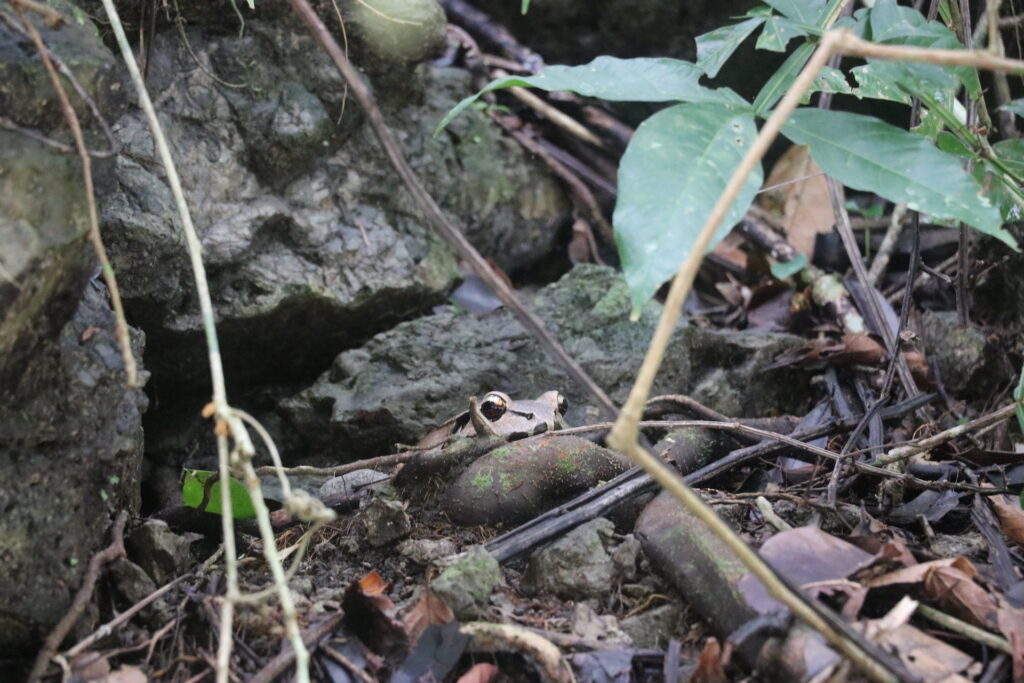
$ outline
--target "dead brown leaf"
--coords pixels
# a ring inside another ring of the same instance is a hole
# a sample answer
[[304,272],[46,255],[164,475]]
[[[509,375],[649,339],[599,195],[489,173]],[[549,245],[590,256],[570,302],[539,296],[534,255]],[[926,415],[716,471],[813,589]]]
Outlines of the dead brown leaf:
[[1024,513],[1018,500],[1007,496],[997,495],[988,498],[1000,521],[1001,530],[1006,538],[1015,544],[1024,546]]
[[383,594],[386,590],[388,586],[387,582],[375,571],[372,571],[359,580],[359,586],[363,593],[368,596],[374,596]]
[[495,665],[488,663],[481,662],[476,664],[467,671],[458,679],[457,683],[489,683],[497,678],[499,670]]
[[722,661],[722,651],[720,645],[715,637],[709,637],[699,657],[696,669],[690,679],[691,683],[728,683],[729,679],[725,673]]
[[423,593],[422,597],[403,619],[403,623],[408,634],[410,642],[416,642],[424,630],[431,624],[443,624],[451,622],[454,618],[452,611],[441,599],[428,588]]
[[954,566],[947,567],[934,567],[926,576],[924,583],[925,591],[929,598],[938,603],[955,616],[975,625],[993,630],[999,627],[996,619],[998,606],[995,597],[976,583],[971,576]]
[[831,232],[834,220],[826,179],[820,167],[811,159],[806,146],[793,146],[775,163],[764,185],[770,188],[759,195],[759,204],[765,209],[781,216],[787,239],[793,247],[810,258],[813,254],[816,235]]

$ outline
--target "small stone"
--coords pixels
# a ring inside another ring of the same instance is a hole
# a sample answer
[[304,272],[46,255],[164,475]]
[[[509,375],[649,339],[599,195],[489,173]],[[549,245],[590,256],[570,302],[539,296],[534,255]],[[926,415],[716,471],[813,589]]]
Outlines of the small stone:
[[664,649],[671,638],[681,636],[685,631],[682,625],[682,610],[676,602],[659,606],[623,620],[620,624],[621,629],[630,636],[635,647],[642,648]]
[[600,615],[586,603],[578,603],[574,609],[571,628],[573,633],[584,639],[604,642],[621,644],[626,647],[632,645],[632,638],[620,629],[618,620],[612,615]]
[[391,479],[387,474],[371,469],[358,469],[330,479],[320,487],[318,497],[322,500],[329,496],[342,495],[348,495],[362,491],[375,490],[388,483]]
[[485,611],[490,594],[502,579],[501,571],[498,563],[482,546],[473,546],[460,558],[440,575],[431,585],[431,589],[453,612],[458,619],[464,621],[479,617]]
[[406,511],[406,503],[402,501],[383,498],[375,495],[371,500],[360,508],[359,518],[365,526],[367,540],[373,547],[379,547],[392,542],[409,534],[411,530],[411,521]]
[[456,547],[453,541],[446,539],[410,539],[400,544],[397,550],[405,557],[424,566],[456,553]]
[[614,524],[605,518],[598,518],[580,526],[532,556],[523,577],[523,587],[543,593],[554,594],[565,600],[579,600],[607,595],[613,585],[621,580],[622,572],[605,548],[610,542],[614,533]]
[[171,531],[166,522],[159,520],[148,520],[132,532],[127,540],[126,545],[130,558],[144,570],[158,585],[162,585],[182,574],[188,567],[191,561],[189,550],[190,540]]

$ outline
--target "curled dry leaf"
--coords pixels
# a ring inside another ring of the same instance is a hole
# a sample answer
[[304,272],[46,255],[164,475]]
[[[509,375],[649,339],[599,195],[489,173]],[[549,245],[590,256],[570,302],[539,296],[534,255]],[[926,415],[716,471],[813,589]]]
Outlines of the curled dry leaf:
[[831,232],[834,220],[826,179],[822,170],[810,157],[807,146],[794,145],[775,163],[765,183],[766,190],[759,195],[759,203],[764,209],[781,216],[787,239],[792,246],[809,258],[813,256],[815,241],[818,234]]
[[494,665],[486,662],[482,662],[474,665],[459,678],[457,683],[489,683],[497,678],[500,670]]
[[1002,532],[1009,541],[1020,546],[1024,546],[1024,513],[1018,500],[1003,496],[992,496],[988,498],[999,519]]
[[709,637],[699,657],[697,667],[689,680],[693,683],[728,683],[729,679],[726,674],[722,662],[722,651],[720,645],[715,637]]

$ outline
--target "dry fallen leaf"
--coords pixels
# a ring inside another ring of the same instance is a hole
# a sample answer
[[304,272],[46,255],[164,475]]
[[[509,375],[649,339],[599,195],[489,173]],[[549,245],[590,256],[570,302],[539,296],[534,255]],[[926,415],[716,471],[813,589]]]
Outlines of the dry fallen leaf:
[[948,567],[936,567],[926,575],[924,584],[926,595],[955,616],[975,625],[993,630],[998,629],[997,618],[998,606],[995,597],[975,582],[972,577],[954,566]]
[[1024,545],[1024,513],[1018,500],[1007,496],[996,495],[988,498],[998,516],[1003,534],[1010,541],[1018,545]]
[[489,683],[497,678],[500,670],[494,665],[489,663],[482,662],[476,664],[467,671],[458,679],[457,683]]
[[715,637],[709,637],[699,657],[696,669],[690,677],[691,683],[728,683],[729,679],[725,673],[722,663],[721,654],[721,647]]
[[376,571],[372,571],[359,580],[359,587],[365,595],[370,596],[381,595],[386,591],[388,584]]
[[403,619],[403,623],[409,636],[410,642],[415,642],[426,628],[432,624],[441,624],[448,623],[454,619],[451,609],[435,594],[428,588],[423,593],[422,597]]
[[816,235],[831,232],[834,218],[826,180],[821,168],[811,159],[806,146],[793,146],[775,163],[765,183],[765,188],[773,188],[760,193],[758,202],[764,209],[781,216],[788,242],[796,249],[810,258],[813,254]]

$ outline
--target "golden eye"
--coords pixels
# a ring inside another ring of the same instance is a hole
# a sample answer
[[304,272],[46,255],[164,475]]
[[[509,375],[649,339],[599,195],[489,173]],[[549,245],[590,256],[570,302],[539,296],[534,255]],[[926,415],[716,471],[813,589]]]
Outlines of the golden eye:
[[558,413],[564,416],[568,409],[568,404],[567,400],[564,396],[559,393],[556,398],[557,404]]
[[486,396],[480,405],[480,411],[488,421],[494,422],[501,418],[508,409],[508,401],[505,396],[494,391]]

